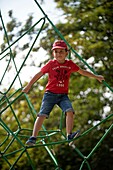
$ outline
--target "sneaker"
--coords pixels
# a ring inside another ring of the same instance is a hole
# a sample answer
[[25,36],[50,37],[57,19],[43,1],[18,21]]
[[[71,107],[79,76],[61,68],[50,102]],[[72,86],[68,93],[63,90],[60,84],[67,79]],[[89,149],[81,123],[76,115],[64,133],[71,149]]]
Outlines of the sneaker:
[[[79,136],[80,134],[80,130],[79,130],[75,132],[70,134],[67,136],[67,140],[71,140]],[[73,141],[71,141],[70,143],[69,141],[69,146],[73,144]]]
[[26,144],[30,146],[32,146],[36,144],[36,137],[32,137],[32,136],[27,140]]

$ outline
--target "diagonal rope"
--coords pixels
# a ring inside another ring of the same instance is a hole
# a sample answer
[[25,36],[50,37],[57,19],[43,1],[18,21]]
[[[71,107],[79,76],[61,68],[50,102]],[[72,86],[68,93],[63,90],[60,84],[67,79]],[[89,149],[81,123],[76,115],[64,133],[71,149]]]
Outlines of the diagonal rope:
[[[62,130],[63,115],[61,115],[60,126],[58,130],[47,130],[43,125],[42,128],[44,130],[40,131],[41,135],[37,137],[39,139],[38,140],[35,146],[27,146],[23,143],[23,139],[28,138],[28,135],[23,135],[22,132],[31,132],[31,130],[27,128],[23,128],[20,121],[17,116],[14,109],[13,108],[13,104],[14,104],[24,96],[27,103],[30,111],[34,121],[36,116],[36,111],[33,106],[28,96],[24,93],[20,92],[22,88],[22,85],[21,80],[19,75],[24,66],[25,63],[30,54],[30,53],[43,29],[43,28],[47,19],[55,31],[60,37],[60,38],[64,40],[72,52],[95,74],[97,74],[94,69],[89,66],[77,52],[73,49],[53,23],[45,13],[39,4],[36,0],[34,0],[37,6],[41,11],[43,13],[44,17],[42,18],[37,22],[15,41],[11,44],[10,44],[6,29],[4,25],[4,24],[1,12],[0,11],[0,16],[4,31],[7,41],[8,47],[3,51],[0,54],[5,54],[3,53],[7,52],[7,54],[3,56],[0,60],[4,59],[7,55],[10,55],[9,60],[4,72],[1,78],[0,83],[2,83],[8,69],[9,65],[12,59],[15,67],[16,73],[16,74],[11,84],[8,88],[6,92],[4,92],[0,91],[0,124],[3,130],[4,135],[4,139],[3,140],[0,144],[1,151],[0,152],[0,158],[1,158],[6,162],[9,169],[15,169],[16,166],[23,155],[25,153],[33,170],[37,170],[36,169],[30,155],[28,151],[32,148],[43,147],[44,147],[51,158],[55,166],[55,170],[62,170],[59,166],[58,161],[55,155],[53,148],[53,146],[61,144],[68,143],[68,142],[65,135]],[[12,46],[16,43],[23,37],[27,34],[36,26],[41,22],[42,22],[42,24],[29,50],[24,60],[19,69],[17,69],[17,64],[14,59],[12,51]],[[73,148],[83,160],[81,164],[80,169],[81,170],[84,168],[85,163],[88,169],[89,170],[91,170],[90,164],[89,164],[88,160],[97,149],[100,145],[101,143],[111,130],[113,127],[113,125],[111,125],[95,146],[87,156],[83,155],[80,150],[76,147],[73,146]],[[13,116],[13,119],[17,122],[17,127],[14,131],[11,127],[8,127],[4,120],[2,116],[5,116],[8,110],[8,108]],[[109,115],[109,116],[102,120],[96,125],[86,131],[78,137],[75,139],[73,139],[73,141],[83,137],[83,136],[87,135],[94,129],[101,124],[105,122],[113,117],[113,114]],[[8,94],[17,78],[18,80],[19,78],[20,85],[21,87],[11,95]],[[64,139],[57,141],[51,141],[53,136],[59,134],[64,137]],[[16,155],[14,154],[18,154],[18,156],[14,162],[10,164],[10,161],[8,157],[11,156]],[[13,151],[9,151],[13,146],[13,144],[15,141],[19,144],[18,148]],[[103,83],[112,93],[113,91],[113,90],[104,80]],[[9,141],[8,145],[7,141]],[[41,134],[42,132],[44,135]]]

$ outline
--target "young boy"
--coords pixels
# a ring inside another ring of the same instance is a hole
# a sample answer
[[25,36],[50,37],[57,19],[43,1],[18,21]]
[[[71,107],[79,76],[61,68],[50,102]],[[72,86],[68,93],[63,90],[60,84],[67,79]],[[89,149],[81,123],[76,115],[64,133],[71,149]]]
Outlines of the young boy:
[[82,69],[71,60],[66,60],[66,58],[68,54],[68,48],[66,44],[63,40],[58,40],[54,42],[52,49],[52,54],[55,60],[51,60],[44,66],[41,69],[31,80],[28,84],[23,90],[23,92],[28,93],[30,90],[32,85],[38,80],[46,73],[48,73],[48,80],[42,102],[40,110],[37,118],[36,119],[33,130],[32,135],[25,144],[30,145],[34,145],[36,142],[36,137],[46,117],[47,118],[48,118],[50,113],[56,103],[59,107],[60,107],[65,114],[66,116],[66,126],[67,140],[71,140],[72,139],[78,135],[79,131],[72,133],[73,125],[74,114],[74,110],[70,101],[68,97],[68,90],[69,80],[71,73],[76,72],[80,73],[81,75],[94,78],[101,82],[104,80],[104,77],[100,75],[93,75],[95,74],[89,72]]

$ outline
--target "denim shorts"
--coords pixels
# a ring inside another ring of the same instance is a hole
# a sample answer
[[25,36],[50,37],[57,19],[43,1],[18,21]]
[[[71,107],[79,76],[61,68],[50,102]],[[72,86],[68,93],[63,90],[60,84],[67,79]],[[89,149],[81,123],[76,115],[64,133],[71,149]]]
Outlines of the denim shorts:
[[46,116],[46,118],[48,118],[50,114],[50,113],[52,110],[55,104],[57,104],[62,110],[66,115],[66,112],[71,111],[74,113],[74,110],[70,101],[70,99],[69,99],[67,94],[56,94],[48,91],[46,92],[45,92],[43,97],[41,106],[40,110],[38,114],[38,116]]

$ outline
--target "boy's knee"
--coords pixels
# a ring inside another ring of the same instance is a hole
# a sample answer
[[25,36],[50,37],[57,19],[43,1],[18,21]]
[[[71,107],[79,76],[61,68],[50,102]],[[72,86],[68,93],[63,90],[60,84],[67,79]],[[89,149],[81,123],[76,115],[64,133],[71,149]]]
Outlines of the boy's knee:
[[67,115],[65,116],[69,115],[73,115],[75,113],[71,110],[69,112],[68,110],[65,114]]

